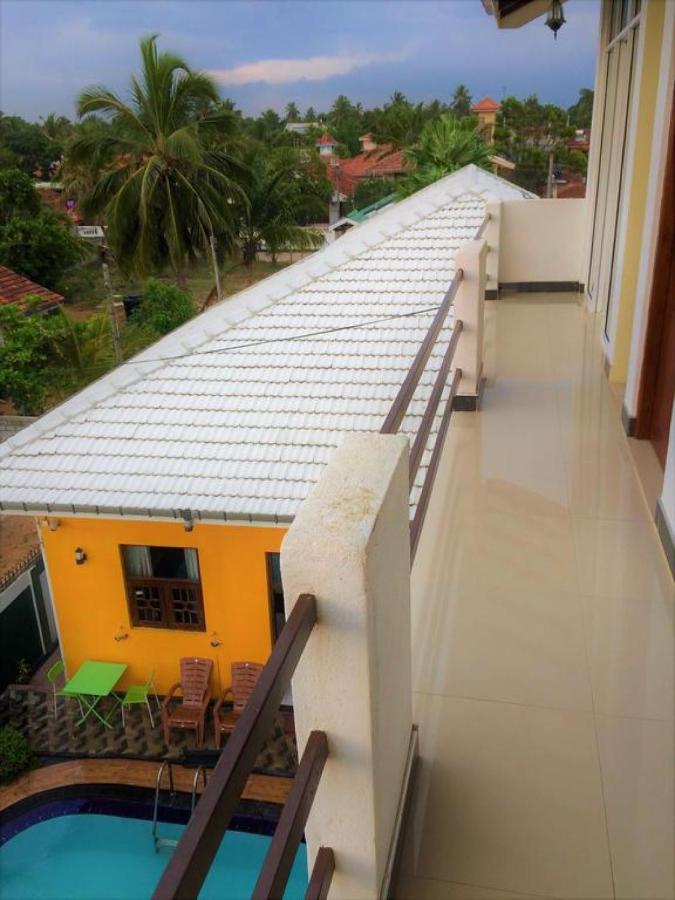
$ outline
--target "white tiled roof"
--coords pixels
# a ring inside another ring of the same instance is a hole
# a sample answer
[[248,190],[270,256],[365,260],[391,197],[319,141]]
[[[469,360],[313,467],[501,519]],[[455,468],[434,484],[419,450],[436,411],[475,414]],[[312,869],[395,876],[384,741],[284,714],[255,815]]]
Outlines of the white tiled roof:
[[[42,512],[175,517],[190,509],[195,517],[257,521],[289,521],[346,431],[378,431],[454,274],[454,253],[462,243],[473,238],[483,219],[485,200],[532,196],[488,173],[469,166],[387,210],[323,250],[204,313],[46,415],[0,446],[0,509]],[[400,430],[414,438],[452,326],[448,321]],[[431,452],[427,449],[411,500],[415,504]]]

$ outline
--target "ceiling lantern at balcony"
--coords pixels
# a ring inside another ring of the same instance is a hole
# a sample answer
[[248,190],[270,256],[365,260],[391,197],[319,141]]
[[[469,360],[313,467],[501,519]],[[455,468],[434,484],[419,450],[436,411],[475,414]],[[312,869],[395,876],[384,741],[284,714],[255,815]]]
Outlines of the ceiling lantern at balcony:
[[561,0],[552,0],[552,2],[546,20],[546,25],[553,31],[555,40],[557,38],[557,31],[565,24],[566,20],[564,16]]

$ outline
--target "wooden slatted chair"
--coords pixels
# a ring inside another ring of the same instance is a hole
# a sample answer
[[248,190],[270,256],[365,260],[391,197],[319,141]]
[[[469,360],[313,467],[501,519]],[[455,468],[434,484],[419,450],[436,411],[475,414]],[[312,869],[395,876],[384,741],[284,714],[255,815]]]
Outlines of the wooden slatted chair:
[[[165,743],[170,744],[170,732],[172,728],[195,730],[198,745],[203,745],[205,717],[209,701],[209,681],[213,663],[210,659],[194,657],[180,659],[181,681],[171,686],[162,704],[162,720]],[[174,695],[180,689],[182,696],[181,704],[171,708],[170,703]]]
[[[214,731],[216,747],[220,748],[223,734],[230,734],[233,730],[251,696],[264,667],[263,665],[251,662],[233,662],[231,668],[231,686],[226,689],[215,705],[213,713]],[[221,710],[229,694],[232,694],[232,710]]]

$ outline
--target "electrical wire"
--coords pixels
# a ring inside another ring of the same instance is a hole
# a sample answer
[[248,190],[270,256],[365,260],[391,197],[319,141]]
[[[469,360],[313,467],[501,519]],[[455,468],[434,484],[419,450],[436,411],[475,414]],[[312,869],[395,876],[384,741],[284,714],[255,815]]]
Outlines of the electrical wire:
[[391,321],[437,312],[441,304],[435,306],[379,318],[321,330],[252,341],[236,345],[199,351],[197,350],[171,356],[146,359],[133,358],[125,361],[119,365],[143,365],[147,363],[164,362],[169,362],[189,357],[227,353],[264,345],[289,341],[303,340],[315,337],[382,324]]

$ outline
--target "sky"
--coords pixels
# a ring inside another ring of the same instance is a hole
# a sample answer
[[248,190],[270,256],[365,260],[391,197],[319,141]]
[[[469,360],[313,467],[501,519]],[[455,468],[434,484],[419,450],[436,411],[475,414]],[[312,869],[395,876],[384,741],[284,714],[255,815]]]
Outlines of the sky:
[[0,0],[0,111],[33,120],[52,112],[74,117],[74,97],[88,84],[102,84],[125,96],[129,75],[138,68],[138,39],[146,34],[158,32],[160,47],[181,53],[193,68],[210,71],[220,84],[223,96],[231,97],[246,114],[256,115],[270,106],[280,112],[291,99],[303,110],[310,106],[322,112],[341,92],[369,107],[383,104],[394,91],[402,91],[412,100],[449,99],[457,83],[466,83],[473,97],[538,94],[541,100],[569,107],[576,99],[580,87],[593,87],[599,7],[598,0],[569,0],[564,5],[567,22],[555,40],[541,18],[520,29],[499,31],[478,0]]

